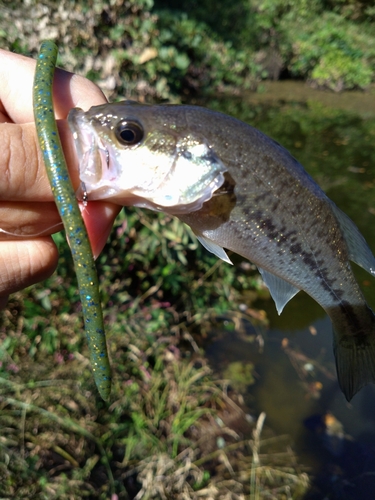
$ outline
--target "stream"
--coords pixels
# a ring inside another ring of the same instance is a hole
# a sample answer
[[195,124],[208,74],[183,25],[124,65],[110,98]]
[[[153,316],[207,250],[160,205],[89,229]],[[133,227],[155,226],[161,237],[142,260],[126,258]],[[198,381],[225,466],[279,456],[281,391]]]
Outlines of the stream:
[[[257,412],[266,411],[268,425],[278,434],[288,434],[301,462],[308,465],[316,479],[308,498],[367,499],[374,498],[375,484],[375,385],[366,386],[348,403],[340,390],[337,382],[332,345],[332,325],[324,311],[303,291],[288,303],[282,315],[278,316],[272,299],[257,301],[254,306],[265,311],[271,326],[264,334],[264,347],[261,353],[257,345],[234,333],[222,335],[208,347],[207,354],[214,367],[223,373],[232,362],[254,363],[256,378],[255,383],[248,386],[244,397],[247,404]],[[371,248],[375,253],[375,90],[337,94],[310,89],[305,83],[284,81],[265,83],[257,93],[249,93],[243,96],[212,100],[204,105],[236,117],[256,127],[279,142],[295,156],[329,196],[357,225]],[[353,265],[354,272],[370,306],[375,310],[375,280],[363,270]]]

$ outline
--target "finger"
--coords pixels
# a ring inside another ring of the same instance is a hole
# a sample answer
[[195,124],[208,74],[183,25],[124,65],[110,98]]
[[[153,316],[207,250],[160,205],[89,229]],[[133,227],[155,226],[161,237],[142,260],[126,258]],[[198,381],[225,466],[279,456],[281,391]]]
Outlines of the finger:
[[[25,201],[32,200],[45,202],[53,199],[42,156],[37,141],[35,126],[33,123],[20,125],[18,124],[0,124],[0,176],[1,180],[0,187],[0,200],[17,201]],[[69,165],[76,165],[76,160],[73,142],[66,122],[61,122],[59,126],[62,141],[64,142],[67,161]],[[73,169],[72,174],[75,185],[78,186],[79,182],[77,173],[77,169]]]
[[0,296],[2,297],[31,285],[47,278],[53,273],[57,265],[58,257],[57,248],[50,237],[43,237],[31,240],[19,241],[10,241],[0,243]]
[[0,200],[17,201],[26,201],[30,200],[41,201],[50,201],[53,199],[42,157],[38,147],[34,123],[24,125],[8,124],[0,124],[0,141],[1,145],[0,152],[0,175],[1,179],[0,188]]
[[[0,111],[3,115],[2,121],[12,121],[16,123],[27,123],[33,121],[32,92],[36,60],[0,49]],[[57,119],[65,119],[70,109],[74,107],[79,107],[85,110],[94,105],[106,103],[106,99],[101,90],[92,82],[85,78],[57,68],[55,74],[53,90],[55,106],[55,112]]]
[[[0,128],[0,177],[2,181],[0,185],[0,204],[9,209],[8,212],[0,213],[0,228],[10,232],[16,233],[15,226],[19,214],[19,222],[23,217],[22,210],[27,209],[25,226],[29,226],[30,234],[38,235],[39,233],[41,219],[31,219],[30,211],[34,204],[34,212],[38,212],[41,217],[39,202],[45,203],[45,224],[43,228],[47,229],[57,222],[55,218],[56,209],[47,202],[53,202],[53,197],[43,161],[37,143],[34,124],[2,124]],[[121,208],[115,205],[104,202],[90,203],[90,209],[83,212],[94,254],[98,256],[102,249],[108,236],[114,220]],[[76,165],[76,168],[69,168],[74,188],[78,188],[79,182],[77,160],[74,145],[67,121],[59,121],[59,131],[68,165]],[[27,205],[19,205],[19,209],[11,216],[11,208],[16,209],[17,205],[15,202]]]
[[115,219],[122,207],[104,202],[99,203],[97,202],[89,202],[86,207],[80,204],[81,211],[88,233],[94,257],[96,259],[102,250],[107,240],[112,228],[113,223]]
[[[35,201],[46,202],[54,200],[38,143],[34,123],[25,124],[0,124],[0,199],[6,201]],[[70,174],[74,188],[77,189],[79,185],[78,164],[72,135],[66,121],[58,121],[59,132],[66,160],[70,168]]]
[[55,204],[53,202],[47,203],[37,203],[33,202],[25,203],[3,202],[0,205],[0,240],[4,241],[7,240],[22,239],[40,236],[49,235],[62,230],[62,223]]

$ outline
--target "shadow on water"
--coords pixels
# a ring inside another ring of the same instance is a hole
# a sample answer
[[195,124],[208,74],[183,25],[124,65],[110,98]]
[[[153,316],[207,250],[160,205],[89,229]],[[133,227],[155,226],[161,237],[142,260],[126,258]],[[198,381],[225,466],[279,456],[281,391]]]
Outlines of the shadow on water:
[[[261,354],[256,345],[248,342],[234,332],[222,335],[208,347],[207,354],[222,375],[231,362],[254,363],[256,380],[244,394],[245,401],[258,412],[266,411],[268,424],[276,433],[289,434],[302,463],[309,465],[316,479],[307,498],[313,500],[322,498],[367,500],[375,498],[375,386],[367,386],[348,403],[340,390],[337,381],[332,346],[332,325],[324,311],[302,291],[289,303],[279,318],[271,300],[255,304],[266,311],[270,321],[270,328],[266,335],[264,349]],[[375,100],[371,94],[351,93],[336,95],[329,93],[313,91],[301,83],[275,82],[262,94],[251,94],[244,98],[212,101],[208,103],[210,107],[232,115],[258,128],[281,143],[299,160],[335,203],[353,219],[371,247],[375,251]],[[370,306],[375,310],[375,280],[364,271],[355,267],[355,274]]]

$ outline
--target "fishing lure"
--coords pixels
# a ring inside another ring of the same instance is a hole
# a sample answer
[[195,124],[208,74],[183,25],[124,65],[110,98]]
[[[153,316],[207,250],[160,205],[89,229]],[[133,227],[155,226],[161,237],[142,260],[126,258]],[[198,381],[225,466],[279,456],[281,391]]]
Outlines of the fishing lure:
[[58,50],[56,45],[51,41],[44,41],[40,48],[35,72],[33,92],[33,100],[34,116],[38,138],[52,191],[69,241],[75,267],[82,306],[87,339],[90,352],[90,359],[94,374],[94,379],[101,397],[106,401],[109,397],[111,385],[110,368],[108,357],[96,269],[91,247],[70,179],[61,144],[55,119],[52,95],[52,85]]

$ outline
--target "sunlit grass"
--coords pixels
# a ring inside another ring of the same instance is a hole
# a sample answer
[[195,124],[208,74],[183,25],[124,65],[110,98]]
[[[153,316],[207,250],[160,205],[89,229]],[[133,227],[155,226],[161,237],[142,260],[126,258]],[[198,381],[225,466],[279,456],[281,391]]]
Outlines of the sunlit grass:
[[[167,345],[159,337],[152,346],[137,333],[127,339],[128,351],[112,363],[115,374],[120,364],[132,375],[125,380],[115,376],[111,400],[108,405],[97,399],[86,360],[82,355],[66,363],[70,378],[24,383],[0,377],[0,395],[1,461],[0,474],[2,493],[20,499],[26,487],[31,498],[110,498],[164,498],[248,498],[301,498],[308,485],[307,475],[298,467],[286,437],[261,436],[265,414],[260,415],[257,425],[247,424],[248,435],[238,432],[236,421],[247,422],[246,414],[225,392],[221,384],[213,381],[211,372],[202,358],[196,367],[188,359],[181,359],[174,343]],[[158,361],[152,368],[146,361],[156,355]],[[145,348],[145,357],[139,349],[140,342]],[[79,372],[87,374],[83,381],[79,379]],[[125,343],[118,339],[122,351]]]
[[[181,224],[134,210],[119,220],[99,266],[106,307],[105,316],[113,376],[112,393],[109,403],[104,403],[97,394],[89,364],[74,276],[65,244],[61,241],[60,271],[44,283],[13,296],[6,311],[2,312],[0,358],[0,496],[16,498],[45,498],[114,498],[158,498],[204,499],[247,498],[256,484],[256,495],[266,498],[276,488],[284,498],[302,498],[296,493],[307,487],[306,475],[297,468],[287,440],[270,437],[257,441],[252,434],[254,426],[234,393],[227,394],[227,382],[216,381],[199,344],[199,339],[206,338],[213,324],[224,321],[239,331],[244,320],[264,325],[265,317],[249,309],[249,314],[238,308],[242,292],[253,289],[252,269],[240,270],[238,280],[234,267],[217,264],[217,260],[199,250],[190,232]],[[165,264],[179,280],[163,276]],[[257,449],[260,462],[254,463],[254,445]],[[160,239],[165,245],[153,244]]]

